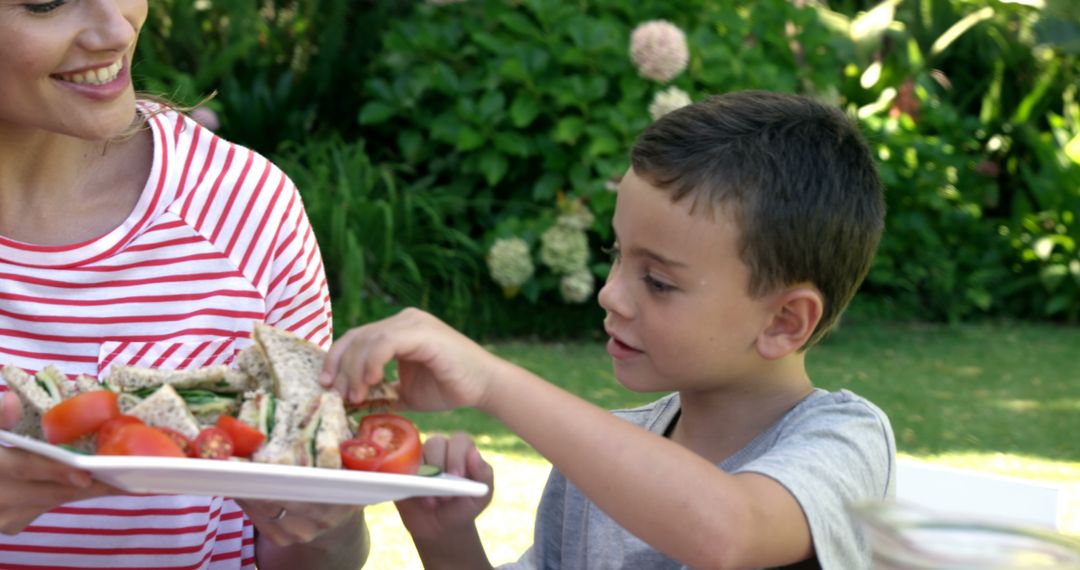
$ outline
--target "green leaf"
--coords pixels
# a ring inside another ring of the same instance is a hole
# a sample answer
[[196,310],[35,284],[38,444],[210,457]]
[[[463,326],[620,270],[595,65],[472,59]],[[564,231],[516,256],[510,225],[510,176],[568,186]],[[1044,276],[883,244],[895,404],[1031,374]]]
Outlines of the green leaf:
[[504,176],[508,169],[508,162],[505,156],[496,150],[492,149],[487,149],[480,155],[478,165],[487,182],[491,186],[496,185]]
[[553,199],[558,191],[564,184],[564,178],[562,174],[555,172],[547,172],[538,179],[533,188],[533,198],[540,202],[544,202]]
[[473,150],[483,145],[485,141],[484,136],[469,126],[464,126],[457,132],[456,147],[458,150],[465,151]]
[[1060,285],[1069,272],[1067,266],[1063,264],[1054,264],[1043,267],[1039,274],[1040,281],[1046,290],[1051,291],[1055,291]]
[[565,117],[558,122],[552,135],[554,140],[561,143],[575,144],[578,138],[581,134],[585,125],[584,120],[580,117],[570,116],[572,117]]
[[514,126],[518,128],[524,128],[531,124],[540,112],[540,108],[537,99],[532,95],[528,93],[521,93],[515,99],[510,109],[511,120]]
[[531,148],[527,137],[518,132],[501,132],[495,134],[494,139],[495,147],[502,152],[509,155],[521,157],[530,155]]
[[403,155],[408,162],[417,162],[423,152],[424,140],[422,136],[415,130],[404,130],[398,136],[398,143]]
[[1044,308],[1045,315],[1050,316],[1060,313],[1068,309],[1073,303],[1072,296],[1065,293],[1061,293],[1054,296],[1049,300]]
[[488,91],[481,99],[478,106],[478,113],[481,119],[485,123],[493,122],[497,114],[503,110],[505,106],[505,97],[501,91]]
[[360,112],[359,119],[360,124],[369,125],[384,123],[395,115],[395,109],[391,106],[380,101],[373,101],[364,105]]
[[931,57],[938,55],[942,52],[958,38],[975,25],[994,16],[994,8],[987,6],[966,16],[955,23],[933,42],[930,51]]

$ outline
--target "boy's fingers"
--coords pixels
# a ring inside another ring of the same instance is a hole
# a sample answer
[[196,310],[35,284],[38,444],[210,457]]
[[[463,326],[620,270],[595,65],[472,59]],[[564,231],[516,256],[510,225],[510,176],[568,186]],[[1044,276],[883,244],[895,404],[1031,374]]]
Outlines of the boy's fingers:
[[445,471],[452,475],[465,477],[468,473],[467,464],[467,456],[475,449],[475,445],[472,439],[467,435],[459,432],[454,434],[450,439],[447,446]]
[[494,475],[494,471],[490,464],[485,461],[478,450],[474,445],[468,452],[466,458],[466,462],[468,478],[480,482],[488,484],[489,488],[489,493],[493,483]]
[[446,471],[447,440],[444,436],[432,436],[427,439],[424,444],[423,454],[424,462],[431,465],[434,465]]

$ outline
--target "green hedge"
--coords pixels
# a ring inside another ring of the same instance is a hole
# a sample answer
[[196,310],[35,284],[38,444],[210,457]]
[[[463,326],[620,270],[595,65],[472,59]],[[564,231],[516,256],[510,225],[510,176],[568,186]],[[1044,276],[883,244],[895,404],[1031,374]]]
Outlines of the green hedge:
[[[301,187],[327,261],[339,328],[385,315],[404,305],[423,305],[475,334],[492,337],[527,334],[562,337],[597,333],[599,309],[585,294],[607,275],[602,249],[610,241],[611,184],[627,167],[627,151],[637,133],[652,120],[649,108],[657,94],[676,87],[694,100],[716,92],[752,88],[811,94],[852,110],[877,152],[888,191],[888,230],[855,311],[892,317],[955,321],[993,315],[1074,321],[1080,318],[1080,121],[1080,20],[1059,0],[1037,9],[1024,3],[963,0],[832,4],[835,12],[808,2],[769,0],[737,6],[706,0],[519,0],[470,0],[449,4],[338,0],[272,2],[162,0],[153,5],[135,71],[142,86],[191,104],[215,89],[223,135],[268,154],[286,169]],[[685,32],[690,57],[685,71],[664,83],[641,77],[628,53],[632,30],[649,20],[666,20]],[[527,259],[504,252],[527,248]]]

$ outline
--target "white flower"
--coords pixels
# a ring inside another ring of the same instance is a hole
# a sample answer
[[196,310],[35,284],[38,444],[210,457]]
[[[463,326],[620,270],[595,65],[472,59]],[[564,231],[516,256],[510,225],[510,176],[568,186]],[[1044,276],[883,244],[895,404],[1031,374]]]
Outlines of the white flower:
[[673,24],[664,20],[651,20],[638,25],[631,34],[630,56],[641,76],[659,82],[668,82],[686,69],[690,57],[685,33]]
[[656,93],[648,108],[650,115],[654,121],[668,113],[692,103],[690,97],[686,92],[675,86],[672,86],[667,89]]
[[490,274],[493,280],[506,290],[515,290],[531,278],[534,272],[534,267],[531,257],[528,244],[522,239],[516,238],[498,239],[492,244],[486,259]]
[[581,267],[576,270],[563,276],[560,281],[560,294],[565,301],[571,303],[583,303],[587,301],[591,298],[594,287],[594,278],[591,271],[585,267]]
[[592,224],[595,218],[593,214],[589,211],[587,207],[581,206],[570,212],[566,212],[559,216],[556,222],[559,225],[576,230],[583,231],[587,230]]
[[557,223],[542,234],[541,239],[540,260],[557,274],[567,274],[573,272],[586,265],[589,257],[587,235],[581,230]]

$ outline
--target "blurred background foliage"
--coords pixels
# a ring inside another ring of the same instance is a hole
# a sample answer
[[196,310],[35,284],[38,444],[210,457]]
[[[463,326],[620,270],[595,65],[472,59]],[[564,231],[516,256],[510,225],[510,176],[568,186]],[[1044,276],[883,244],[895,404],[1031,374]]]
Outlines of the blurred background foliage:
[[[753,88],[808,94],[842,106],[858,117],[879,159],[890,211],[880,253],[850,315],[951,322],[997,317],[1073,322],[1080,319],[1080,18],[1073,0],[888,0],[884,2],[776,0],[737,3],[713,0],[484,0],[421,2],[366,0],[156,0],[140,42],[134,73],[140,88],[191,106],[216,91],[208,105],[220,118],[219,134],[271,157],[300,187],[326,259],[339,330],[417,304],[473,334],[490,338],[530,335],[567,338],[601,333],[597,303],[567,303],[559,294],[559,276],[540,267],[521,288],[507,289],[492,281],[485,256],[496,239],[518,237],[537,250],[547,230],[568,212],[584,208],[594,216],[586,229],[590,270],[599,282],[607,274],[602,249],[611,240],[612,185],[627,167],[627,154],[636,134],[652,120],[648,108],[657,92],[676,86],[695,100],[720,92]],[[631,33],[642,22],[665,19],[685,31],[690,56],[687,70],[664,84],[640,76],[628,55]]]

